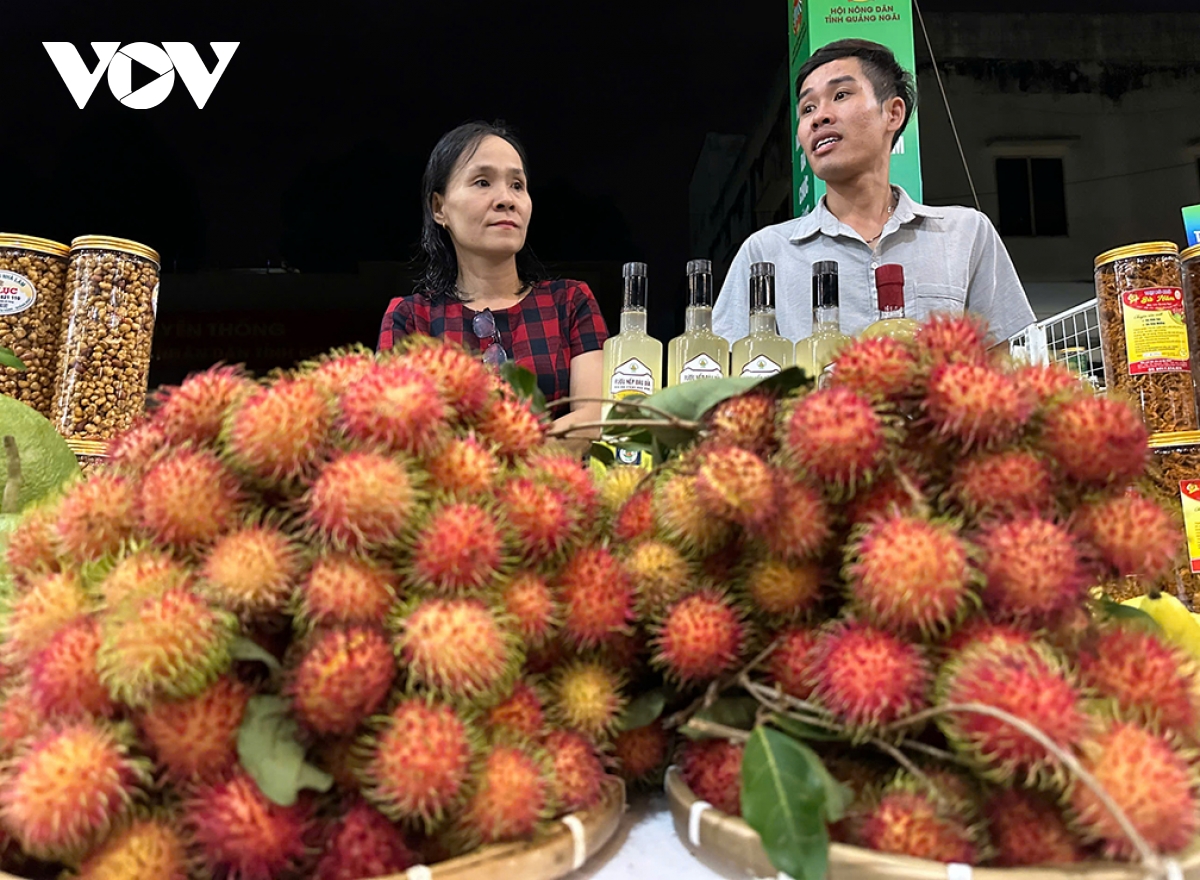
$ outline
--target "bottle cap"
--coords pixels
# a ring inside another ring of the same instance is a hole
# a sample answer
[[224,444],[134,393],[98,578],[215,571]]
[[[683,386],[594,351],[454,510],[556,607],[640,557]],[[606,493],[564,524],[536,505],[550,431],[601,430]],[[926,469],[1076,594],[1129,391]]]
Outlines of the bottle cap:
[[711,261],[706,259],[695,259],[688,261],[686,271],[688,275],[711,273],[712,269]]
[[643,262],[629,262],[624,264],[622,272],[623,277],[638,276],[647,276],[647,264]]
[[837,261],[827,260],[813,263],[812,270],[814,276],[819,275],[837,275],[839,271]]
[[904,308],[904,274],[903,267],[898,264],[885,264],[878,267],[875,271],[875,277],[878,305],[881,310],[894,310]]
[[771,262],[758,262],[752,264],[750,268],[751,277],[774,277],[775,273],[775,265]]

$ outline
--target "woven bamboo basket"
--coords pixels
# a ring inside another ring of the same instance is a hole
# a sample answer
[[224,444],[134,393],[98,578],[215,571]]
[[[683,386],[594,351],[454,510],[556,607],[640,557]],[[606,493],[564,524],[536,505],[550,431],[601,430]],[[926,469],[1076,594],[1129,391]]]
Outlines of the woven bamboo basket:
[[[615,776],[605,780],[601,801],[591,809],[572,814],[553,823],[552,827],[534,840],[486,846],[463,856],[428,866],[413,867],[406,872],[377,880],[491,880],[496,877],[514,880],[559,880],[581,867],[609,841],[618,829],[626,804],[624,782]],[[0,880],[25,880],[10,874],[0,872]],[[130,878],[130,880],[151,880],[151,878]]]
[[[1061,867],[1023,868],[974,868],[909,857],[884,854],[835,842],[830,849],[827,880],[1146,880],[1147,872],[1136,863],[1093,862]],[[755,831],[742,819],[725,814],[697,799],[687,786],[677,768],[671,766],[666,773],[665,787],[676,832],[686,848],[708,867],[726,877],[749,878],[768,878],[785,877],[770,862]],[[1200,840],[1177,859],[1183,880],[1200,880],[1200,845]]]

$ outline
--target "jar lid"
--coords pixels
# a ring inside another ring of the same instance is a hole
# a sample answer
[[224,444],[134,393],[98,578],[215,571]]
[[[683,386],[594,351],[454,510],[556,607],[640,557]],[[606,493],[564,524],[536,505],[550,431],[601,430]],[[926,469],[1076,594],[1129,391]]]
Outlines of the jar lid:
[[156,267],[161,265],[160,254],[147,246],[131,240],[104,236],[89,235],[77,237],[71,241],[71,251],[87,249],[112,250],[131,254],[149,259],[155,263]]
[[1187,248],[1180,255],[1181,260],[1185,261],[1194,258],[1200,257],[1200,243]]
[[0,233],[0,247],[8,247],[24,249],[57,256],[67,256],[70,250],[69,246],[52,240],[36,237],[17,234]]
[[1178,245],[1173,242],[1161,241],[1136,244],[1124,246],[1104,252],[1095,258],[1094,267],[1097,268],[1105,264],[1119,260],[1142,256],[1163,255],[1173,256],[1179,253]]
[[1150,435],[1149,442],[1150,448],[1155,449],[1200,444],[1200,431],[1184,431],[1180,432],[1161,433]]
[[75,455],[104,456],[108,456],[109,441],[85,440],[70,438],[66,438],[66,445]]

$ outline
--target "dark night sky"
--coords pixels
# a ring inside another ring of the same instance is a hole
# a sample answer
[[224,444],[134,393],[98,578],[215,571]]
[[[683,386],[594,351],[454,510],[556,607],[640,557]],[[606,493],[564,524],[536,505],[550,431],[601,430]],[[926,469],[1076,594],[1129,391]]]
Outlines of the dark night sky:
[[[747,133],[756,123],[787,51],[785,0],[662,2],[411,2],[322,4],[320,17],[299,4],[251,1],[181,5],[44,1],[6,5],[0,69],[4,87],[6,197],[0,203],[0,229],[66,240],[85,231],[128,236],[158,246],[168,271],[260,265],[285,257],[303,269],[352,268],[357,259],[403,259],[412,254],[420,170],[437,135],[464,119],[502,117],[519,127],[530,153],[535,212],[529,240],[544,259],[648,259],[661,277],[680,274],[688,254],[688,182],[706,131]],[[138,112],[119,106],[102,79],[85,110],[77,109],[40,43],[44,40],[73,40],[90,64],[90,39],[194,42],[214,62],[206,40],[238,40],[242,43],[204,110],[197,110],[181,82],[158,108]],[[974,9],[1002,11],[1128,11],[1129,1],[969,3]],[[962,0],[924,0],[926,15],[963,8]],[[1155,11],[1184,11],[1195,0],[1157,0]]]

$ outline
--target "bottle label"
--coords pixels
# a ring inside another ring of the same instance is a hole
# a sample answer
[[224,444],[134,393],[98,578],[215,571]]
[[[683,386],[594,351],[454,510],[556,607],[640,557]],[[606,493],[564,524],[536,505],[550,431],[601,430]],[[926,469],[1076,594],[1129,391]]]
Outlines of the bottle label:
[[769,358],[765,356],[760,355],[745,364],[741,372],[742,376],[758,378],[764,378],[778,374],[782,371],[782,367]]
[[679,380],[682,383],[707,378],[723,378],[724,374],[720,366],[714,358],[707,354],[703,353],[686,362],[681,369]]
[[1166,372],[1187,372],[1189,368],[1189,352],[1182,290],[1176,286],[1135,290],[1124,293],[1121,297],[1129,375],[1144,375]]
[[0,270],[0,316],[18,314],[27,310],[36,302],[37,296],[36,288],[28,278],[17,273],[5,270]]
[[1181,501],[1186,533],[1191,573],[1200,574],[1200,480],[1185,480],[1180,482]]
[[654,382],[653,375],[649,368],[636,358],[631,358],[615,368],[611,377],[610,392],[614,398],[619,400],[639,395],[650,396],[654,389]]

